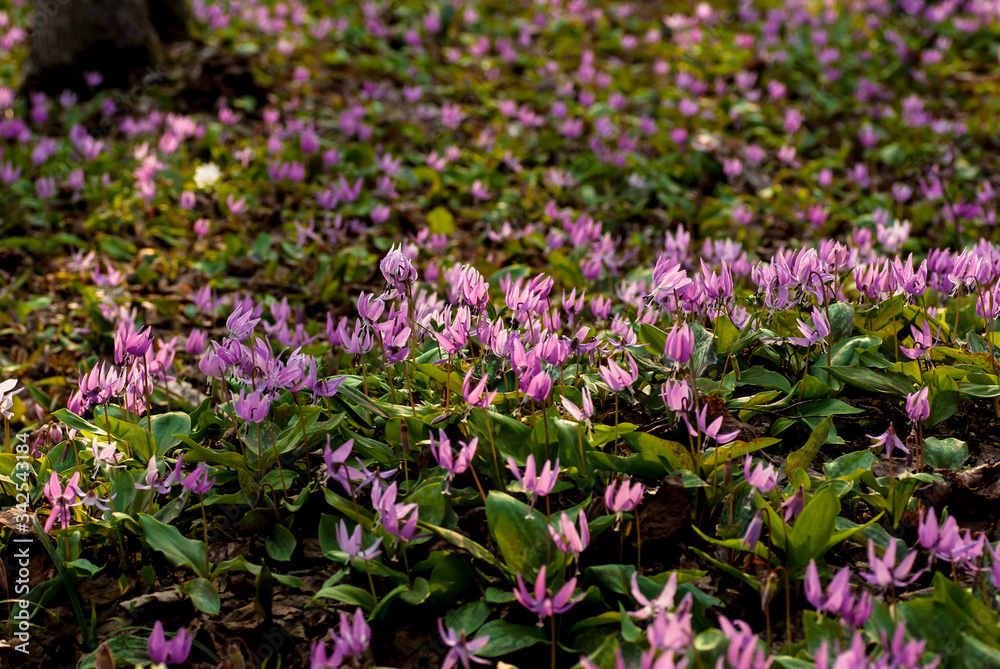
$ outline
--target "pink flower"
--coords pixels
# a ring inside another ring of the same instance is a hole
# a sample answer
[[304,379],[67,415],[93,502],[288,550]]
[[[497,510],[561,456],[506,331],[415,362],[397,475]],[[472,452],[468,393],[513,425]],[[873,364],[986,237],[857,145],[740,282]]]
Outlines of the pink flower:
[[74,473],[64,490],[61,485],[57,473],[53,471],[49,481],[42,490],[52,506],[52,510],[44,527],[44,532],[49,533],[56,522],[60,522],[62,529],[68,529],[72,517],[71,507],[76,505],[80,490],[77,486],[80,476],[79,472]]
[[590,540],[589,527],[585,512],[581,509],[578,514],[578,520],[579,532],[565,511],[560,515],[558,531],[549,524],[548,528],[549,534],[558,549],[562,552],[577,555],[588,547]]
[[[560,464],[557,458],[553,466],[553,462],[546,460],[541,472],[537,473],[537,467],[534,455],[528,455],[523,475],[513,458],[508,457],[508,465],[516,479],[522,486],[529,498],[532,506],[537,497],[544,497],[551,493],[558,478],[560,470]],[[531,517],[530,509],[527,517]]]
[[529,592],[521,574],[517,574],[516,579],[515,597],[520,604],[530,611],[537,614],[539,618],[537,625],[541,627],[545,618],[564,613],[572,608],[583,596],[573,597],[576,585],[576,577],[569,579],[554,596],[546,589],[546,568],[544,564],[539,571],[534,586],[534,594]]

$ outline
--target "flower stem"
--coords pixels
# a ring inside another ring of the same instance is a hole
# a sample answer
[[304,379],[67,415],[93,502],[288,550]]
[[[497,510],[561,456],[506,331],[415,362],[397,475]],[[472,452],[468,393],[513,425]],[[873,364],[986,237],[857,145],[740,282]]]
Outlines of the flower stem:
[[207,527],[207,521],[204,498],[204,494],[200,494],[201,504],[201,509],[203,520],[203,530],[205,545],[205,557],[206,579],[209,579],[211,573],[209,557],[209,545]]
[[556,639],[556,617],[554,613],[550,618],[551,624],[551,644],[550,665],[551,669],[556,669],[557,640]]
[[492,452],[495,468],[495,472],[497,479],[497,485],[502,486],[502,479],[498,462],[498,457],[493,435],[491,423],[485,407],[481,407],[484,417],[484,421],[486,424]]

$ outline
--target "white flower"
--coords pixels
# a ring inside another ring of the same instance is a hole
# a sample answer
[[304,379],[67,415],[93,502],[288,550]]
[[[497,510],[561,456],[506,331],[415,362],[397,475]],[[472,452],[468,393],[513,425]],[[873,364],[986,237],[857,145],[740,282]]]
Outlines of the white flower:
[[194,179],[195,183],[199,189],[204,189],[213,185],[217,182],[221,175],[219,167],[212,162],[207,164],[199,165],[195,170]]
[[5,419],[9,420],[14,416],[10,410],[13,404],[13,396],[24,390],[23,386],[17,390],[13,390],[17,383],[17,379],[9,379],[0,383],[0,413]]

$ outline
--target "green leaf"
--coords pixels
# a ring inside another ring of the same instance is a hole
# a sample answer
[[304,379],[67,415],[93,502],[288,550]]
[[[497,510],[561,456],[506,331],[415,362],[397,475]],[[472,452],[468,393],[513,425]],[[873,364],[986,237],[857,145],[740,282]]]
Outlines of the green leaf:
[[476,655],[487,658],[499,657],[541,643],[548,643],[547,638],[544,632],[536,627],[531,627],[519,625],[502,620],[493,620],[480,627],[475,639],[489,638],[488,642]]
[[[837,530],[831,535],[823,552],[824,554],[837,545],[851,538],[856,534],[860,533],[863,535],[876,535],[880,531],[888,536],[884,529],[879,525],[874,525],[883,515],[880,513],[867,522],[860,525],[847,521],[841,529]],[[835,520],[835,528],[841,525],[841,521],[847,520],[839,517]]]
[[636,625],[628,614],[622,602],[619,602],[619,610],[621,625],[621,632],[624,639],[630,643],[635,643],[643,634],[643,630]]
[[803,629],[808,647],[814,654],[824,639],[829,643],[830,647],[841,642],[842,627],[833,617],[821,615],[814,611],[804,611],[802,621]]
[[832,488],[827,488],[817,493],[806,505],[803,511],[795,521],[788,534],[787,551],[790,568],[804,568],[811,559],[818,559],[828,550],[828,543],[834,532],[836,519],[840,510],[840,501]]
[[75,568],[78,572],[82,572],[88,576],[94,576],[104,567],[98,567],[88,560],[84,558],[78,558],[78,559],[65,562],[65,566]]
[[831,335],[834,342],[839,342],[849,337],[854,327],[854,319],[855,315],[853,306],[850,303],[838,302],[829,306],[828,310]]
[[186,413],[178,412],[170,412],[155,416],[152,420],[152,433],[156,446],[156,455],[161,458],[172,448],[181,442],[180,438],[174,435],[187,436],[191,430],[191,419]]
[[855,366],[859,361],[860,355],[859,351],[863,352],[868,351],[876,351],[882,342],[879,338],[868,335],[863,335],[843,340],[835,344],[831,349],[831,365],[840,366]]
[[202,542],[185,538],[176,527],[164,524],[147,514],[140,514],[139,518],[143,529],[145,540],[151,547],[164,555],[170,563],[177,567],[186,566],[192,569],[195,573],[204,578],[210,576],[206,571],[206,556],[205,547]]
[[643,341],[649,344],[649,351],[659,356],[664,355],[667,333],[661,329],[651,324],[645,323],[640,323],[640,333]]
[[411,606],[417,606],[427,600],[430,594],[430,585],[426,578],[418,577],[414,579],[412,587],[400,595],[400,599]]
[[739,330],[728,316],[723,314],[716,317],[713,322],[714,330],[716,337],[716,353],[723,355],[728,354],[733,346],[739,338],[740,334]]
[[[524,462],[530,452],[531,428],[515,419],[492,411],[484,411],[479,408],[469,413],[468,424],[479,439],[480,448],[488,448],[491,443],[490,434],[502,461],[511,456],[518,462]],[[491,466],[487,471],[493,471]]]
[[754,386],[758,386],[762,388],[780,390],[786,394],[791,391],[791,385],[785,376],[776,372],[759,366],[755,366],[743,371],[739,372],[739,378],[736,382],[737,387],[749,385]]
[[311,599],[325,598],[330,599],[353,606],[360,606],[366,611],[372,611],[376,605],[376,601],[369,591],[358,587],[345,584],[338,585],[321,588]]
[[[259,575],[263,567],[250,563],[242,555],[238,557],[222,562],[213,569],[212,576],[231,571],[245,571],[250,573],[255,576]],[[291,575],[274,574],[273,578],[280,583],[288,587],[299,588],[304,587],[304,583],[298,577]]]
[[485,600],[481,599],[465,604],[449,611],[445,614],[445,621],[448,628],[460,633],[464,631],[468,637],[474,634],[488,618],[493,609]]
[[100,435],[106,435],[105,431],[65,408],[61,408],[52,412],[53,416],[69,427],[77,430],[83,432]]
[[481,559],[494,566],[500,566],[498,561],[491,552],[470,538],[456,531],[418,521],[418,528],[430,531],[436,534],[446,541],[457,547],[467,551],[474,557]]
[[290,530],[283,525],[277,524],[274,528],[270,537],[265,540],[265,547],[269,556],[276,561],[286,561],[290,560],[296,546],[297,540]]
[[785,472],[790,478],[796,470],[806,468],[812,462],[819,450],[827,441],[832,425],[832,417],[826,416],[812,432],[805,445],[800,449],[789,454],[786,461]]
[[913,385],[906,377],[901,374],[884,370],[874,371],[866,367],[820,366],[819,368],[828,372],[835,378],[847,384],[875,394],[890,394],[903,397],[914,391]]
[[678,442],[663,439],[647,433],[639,432],[631,432],[623,436],[625,441],[632,449],[641,454],[666,459],[673,471],[684,469],[693,471],[695,467],[688,447]]
[[759,593],[762,584],[757,578],[743,570],[727,564],[713,557],[707,553],[695,547],[691,547],[691,550],[703,558],[722,571],[745,583]]
[[887,510],[891,515],[893,522],[893,529],[897,528],[909,504],[913,492],[919,482],[919,478],[911,477],[897,479],[891,487],[887,501]]
[[492,491],[487,495],[486,512],[488,525],[491,533],[507,566],[513,571],[526,575],[536,573],[547,561],[550,550],[549,544],[550,540],[544,515],[536,509],[533,513],[528,505],[502,492]]
[[869,471],[877,459],[870,449],[865,449],[843,455],[825,464],[823,468],[824,473],[830,478],[835,478],[848,477],[860,470]]
[[991,385],[963,383],[958,385],[961,393],[970,397],[981,398],[989,398],[1000,397],[1000,384],[996,385]]
[[946,469],[954,471],[959,471],[969,456],[969,450],[966,442],[953,437],[941,439],[934,437],[926,437],[923,443],[923,455],[927,464],[936,469]]
[[136,455],[144,462],[148,462],[151,457],[156,454],[156,445],[153,435],[143,427],[112,417],[102,415],[95,415],[95,420],[100,422],[112,436],[130,446],[128,450]]
[[965,588],[959,585],[940,572],[935,572],[933,580],[933,601],[943,607],[941,612],[960,629],[993,648],[1000,648],[1000,630],[997,613],[983,603]]
[[266,624],[270,624],[272,617],[273,595],[273,587],[274,579],[268,567],[263,565],[255,578],[255,594],[253,602],[254,609],[264,620]]
[[449,554],[439,561],[432,570],[431,574],[429,592],[431,600],[435,607],[442,609],[448,608],[462,597],[474,584],[474,577],[465,559],[457,554]]
[[623,457],[601,452],[588,453],[588,461],[595,467],[600,470],[617,472],[648,479],[659,480],[670,474],[662,458],[646,454],[636,454]]
[[727,459],[731,457],[734,461],[746,455],[774,445],[780,443],[780,439],[769,437],[761,437],[749,442],[738,441],[726,446],[709,449],[703,457],[703,474],[707,476],[714,469],[720,466],[725,466]]
[[715,340],[714,335],[697,322],[692,322],[690,326],[694,334],[695,344],[690,363],[696,378],[702,376],[707,368],[716,363],[715,344]]
[[930,414],[924,425],[931,428],[952,416],[958,407],[959,395],[959,387],[956,380],[946,375],[939,374],[927,377],[927,385],[930,389],[929,398]]
[[[770,560],[767,549],[762,542],[758,542],[752,551],[748,551],[743,542],[743,538],[723,539],[717,539],[706,534],[696,526],[692,525],[693,530],[707,542],[726,548],[746,552],[752,552],[759,557],[765,560]],[[772,531],[772,537],[775,537],[776,533]]]
[[180,588],[181,592],[190,598],[196,609],[210,615],[218,614],[221,608],[221,598],[216,588],[208,579],[199,577],[186,582]]
[[455,232],[454,218],[450,212],[442,207],[436,207],[427,214],[426,221],[428,226],[433,233],[438,234],[451,235]]

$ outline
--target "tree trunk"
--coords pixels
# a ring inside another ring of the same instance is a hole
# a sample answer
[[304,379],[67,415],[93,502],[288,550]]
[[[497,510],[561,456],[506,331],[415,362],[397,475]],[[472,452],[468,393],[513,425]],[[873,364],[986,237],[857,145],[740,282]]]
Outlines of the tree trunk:
[[184,0],[34,0],[34,20],[30,53],[23,73],[22,90],[41,90],[56,94],[68,89],[84,94],[90,91],[83,75],[87,72],[100,72],[106,86],[126,88],[156,62],[159,54],[161,41],[172,41],[186,37],[187,12]]
[[188,12],[185,0],[148,0],[151,22],[160,40],[166,44],[183,40],[188,37]]

